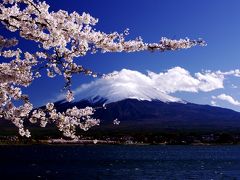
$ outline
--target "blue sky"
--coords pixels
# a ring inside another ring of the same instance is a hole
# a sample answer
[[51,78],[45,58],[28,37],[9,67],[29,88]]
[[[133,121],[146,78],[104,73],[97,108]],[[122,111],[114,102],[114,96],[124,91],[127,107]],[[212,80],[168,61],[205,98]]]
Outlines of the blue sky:
[[[90,54],[77,60],[85,66],[101,73],[108,73],[114,70],[120,70],[124,68],[138,71],[144,73],[148,70],[158,73],[174,67],[179,66],[187,70],[192,74],[206,70],[217,71],[215,70],[227,71],[239,68],[240,52],[240,25],[239,21],[240,15],[240,1],[236,0],[226,1],[228,0],[180,0],[149,0],[145,1],[141,0],[100,0],[73,0],[69,1],[65,0],[58,1],[54,0],[45,1],[50,4],[52,10],[64,9],[69,11],[86,12],[99,19],[96,29],[106,32],[111,32],[116,31],[121,32],[128,28],[130,29],[129,39],[141,36],[147,42],[158,42],[162,36],[176,39],[188,37],[192,39],[202,38],[209,44],[205,47],[195,47],[191,49],[172,52],[167,52],[161,53],[157,52],[153,53],[149,52],[125,53],[98,53],[94,55]],[[31,95],[30,96],[34,105],[39,105],[57,96],[64,84],[62,78],[58,77],[54,79],[40,79],[34,82],[29,89],[24,90]],[[224,82],[224,89],[217,90],[206,93],[202,92],[198,93],[175,93],[176,96],[195,103],[210,104],[211,97],[223,93],[230,95],[236,99],[240,100],[240,95],[239,88],[232,88],[232,84],[240,87],[240,78],[228,76]],[[73,88],[77,87],[81,84],[94,80],[90,77],[74,76]],[[226,102],[219,101],[218,104],[224,107],[232,108],[240,111],[240,107],[232,105]],[[25,41],[21,41],[20,46],[24,49],[29,50],[35,50]],[[12,36],[10,33],[1,28],[0,33],[8,36]]]

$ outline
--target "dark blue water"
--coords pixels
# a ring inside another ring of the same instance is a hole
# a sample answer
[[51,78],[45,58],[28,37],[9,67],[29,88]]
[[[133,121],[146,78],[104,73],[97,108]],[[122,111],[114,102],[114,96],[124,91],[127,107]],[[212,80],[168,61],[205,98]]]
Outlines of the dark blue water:
[[34,146],[0,146],[0,179],[67,179],[131,179],[218,179],[240,179],[240,146],[157,146],[141,146],[107,145],[95,145],[83,146],[79,145],[71,146],[63,146],[38,145]]

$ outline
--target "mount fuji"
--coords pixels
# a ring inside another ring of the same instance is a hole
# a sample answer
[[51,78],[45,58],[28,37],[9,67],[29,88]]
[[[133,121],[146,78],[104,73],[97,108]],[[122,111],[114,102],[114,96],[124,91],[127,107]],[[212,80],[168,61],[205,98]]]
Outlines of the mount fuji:
[[[121,121],[119,128],[130,129],[142,129],[140,130],[155,129],[159,130],[162,129],[225,129],[240,128],[240,113],[232,110],[208,105],[201,105],[190,103],[168,94],[165,85],[157,86],[155,81],[147,76],[135,71],[134,71],[124,69],[119,72],[116,72],[111,75],[103,79],[99,79],[88,84],[83,85],[74,91],[75,97],[74,101],[70,102],[66,102],[65,100],[60,100],[55,103],[57,110],[62,111],[75,106],[82,108],[87,106],[98,107],[94,116],[97,118],[101,119],[101,127],[108,127],[113,124],[113,120],[116,118]],[[165,82],[174,86],[178,83],[187,83],[183,81],[184,82]],[[189,85],[190,90],[195,87]],[[104,105],[107,108],[100,108]],[[197,87],[199,85],[194,82]]]

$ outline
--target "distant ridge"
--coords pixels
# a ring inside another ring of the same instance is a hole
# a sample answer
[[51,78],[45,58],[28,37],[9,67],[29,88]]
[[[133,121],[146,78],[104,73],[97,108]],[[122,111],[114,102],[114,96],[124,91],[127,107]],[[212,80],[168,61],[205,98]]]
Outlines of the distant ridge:
[[[101,120],[101,126],[110,125],[115,118],[119,119],[121,121],[121,125],[125,128],[138,128],[142,129],[147,128],[152,128],[159,129],[166,128],[175,129],[184,128],[188,129],[195,128],[199,129],[204,128],[211,129],[217,129],[240,128],[240,113],[232,110],[208,105],[200,105],[191,103],[167,102],[163,102],[158,100],[154,100],[150,101],[144,100],[141,101],[136,99],[125,99],[123,100],[106,104],[106,109],[102,108],[97,109],[95,116]],[[63,111],[74,106],[81,108],[87,106],[100,107],[108,101],[103,98],[98,97],[98,101],[92,101],[84,100],[76,101],[72,103],[68,103],[63,101],[56,102],[55,105],[59,111]]]

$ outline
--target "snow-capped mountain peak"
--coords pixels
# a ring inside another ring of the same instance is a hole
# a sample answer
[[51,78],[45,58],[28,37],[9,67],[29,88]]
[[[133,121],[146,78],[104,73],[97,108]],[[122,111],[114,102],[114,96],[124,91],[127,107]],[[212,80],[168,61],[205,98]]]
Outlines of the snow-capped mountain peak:
[[88,84],[84,84],[74,91],[75,99],[74,101],[78,101],[83,99],[87,99],[93,102],[97,101],[100,99],[105,99],[107,103],[119,101],[125,99],[134,99],[151,101],[152,100],[159,100],[163,102],[181,102],[181,99],[168,95],[158,88],[156,88],[153,82],[150,77],[139,72],[125,69],[120,70],[122,71],[112,73],[115,75],[104,78],[98,79]]

